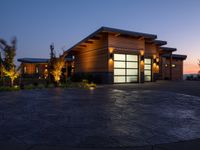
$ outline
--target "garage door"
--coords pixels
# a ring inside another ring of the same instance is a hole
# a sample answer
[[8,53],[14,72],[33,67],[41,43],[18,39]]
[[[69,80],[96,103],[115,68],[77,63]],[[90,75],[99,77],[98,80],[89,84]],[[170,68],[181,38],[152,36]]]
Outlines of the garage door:
[[123,83],[138,82],[138,55],[121,54],[114,54],[114,83]]
[[152,69],[151,68],[152,60],[149,58],[145,58],[144,61],[145,65],[144,66],[144,74],[145,80],[146,82],[151,81]]

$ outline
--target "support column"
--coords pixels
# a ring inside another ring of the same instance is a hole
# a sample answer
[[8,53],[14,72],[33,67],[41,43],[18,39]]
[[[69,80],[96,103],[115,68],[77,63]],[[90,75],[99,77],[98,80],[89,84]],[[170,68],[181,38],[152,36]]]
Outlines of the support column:
[[139,58],[139,62],[138,60],[139,66],[139,83],[144,83],[144,50],[143,50],[141,52],[140,50]]

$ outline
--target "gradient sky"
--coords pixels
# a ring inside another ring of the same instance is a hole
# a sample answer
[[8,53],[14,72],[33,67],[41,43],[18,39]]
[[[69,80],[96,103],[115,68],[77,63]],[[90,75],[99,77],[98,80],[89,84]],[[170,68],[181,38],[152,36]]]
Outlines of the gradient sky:
[[157,34],[159,39],[168,41],[168,47],[175,47],[179,50],[176,53],[189,55],[184,64],[184,73],[197,73],[198,69],[197,60],[200,59],[200,1],[198,0],[118,0],[0,0],[0,12],[1,16],[0,23],[0,38],[3,38],[9,41],[14,36],[16,36],[18,40],[17,47],[17,58],[24,57],[49,57],[49,45],[54,42],[57,54],[62,53],[62,49],[66,49],[72,46],[86,36],[100,27],[105,26],[148,33]]

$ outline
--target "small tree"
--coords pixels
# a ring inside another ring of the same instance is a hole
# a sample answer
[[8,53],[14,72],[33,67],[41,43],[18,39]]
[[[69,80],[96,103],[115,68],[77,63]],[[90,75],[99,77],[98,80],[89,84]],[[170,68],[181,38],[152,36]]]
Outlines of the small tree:
[[59,57],[61,58],[55,58],[53,62],[52,67],[53,67],[51,72],[52,76],[53,74],[54,80],[57,86],[59,84],[62,72],[62,68],[64,67],[65,62],[63,57]]
[[1,68],[3,75],[4,76],[8,76],[11,80],[11,86],[13,86],[14,79],[16,79],[19,75],[18,71],[15,68],[14,59],[16,55],[16,38],[13,38],[12,42],[11,40],[11,44],[7,44],[6,40],[0,39],[0,48],[3,52],[4,56],[3,60],[1,57]]
[[4,67],[3,66],[3,71],[4,75],[9,77],[11,81],[11,85],[12,87],[14,85],[14,81],[17,77],[18,79],[19,73],[15,68],[16,67],[13,67],[8,70]]
[[[200,58],[198,61],[198,65],[200,68]],[[199,69],[198,74],[200,74],[200,70]]]

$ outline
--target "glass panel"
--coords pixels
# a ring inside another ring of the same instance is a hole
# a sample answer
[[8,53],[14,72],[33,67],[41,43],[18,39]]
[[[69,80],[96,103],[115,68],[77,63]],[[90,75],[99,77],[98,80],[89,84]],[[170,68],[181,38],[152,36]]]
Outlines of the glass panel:
[[116,60],[125,61],[125,54],[114,54],[114,60]]
[[147,58],[144,59],[145,64],[151,64],[151,59]]
[[136,55],[127,55],[127,61],[138,61],[138,56]]
[[125,62],[114,61],[114,68],[125,68]]
[[145,76],[145,81],[151,81],[151,76]]
[[114,76],[114,83],[124,83],[125,81],[125,76]]
[[146,65],[145,63],[144,69],[152,70],[151,69],[151,65]]
[[138,69],[127,69],[127,75],[138,75]]
[[138,76],[127,76],[126,78],[126,82],[137,82],[138,80]]
[[151,71],[149,70],[144,70],[144,75],[151,75]]
[[138,62],[126,62],[126,63],[127,66],[125,67],[130,68],[138,68]]
[[125,69],[114,69],[114,75],[125,75]]

